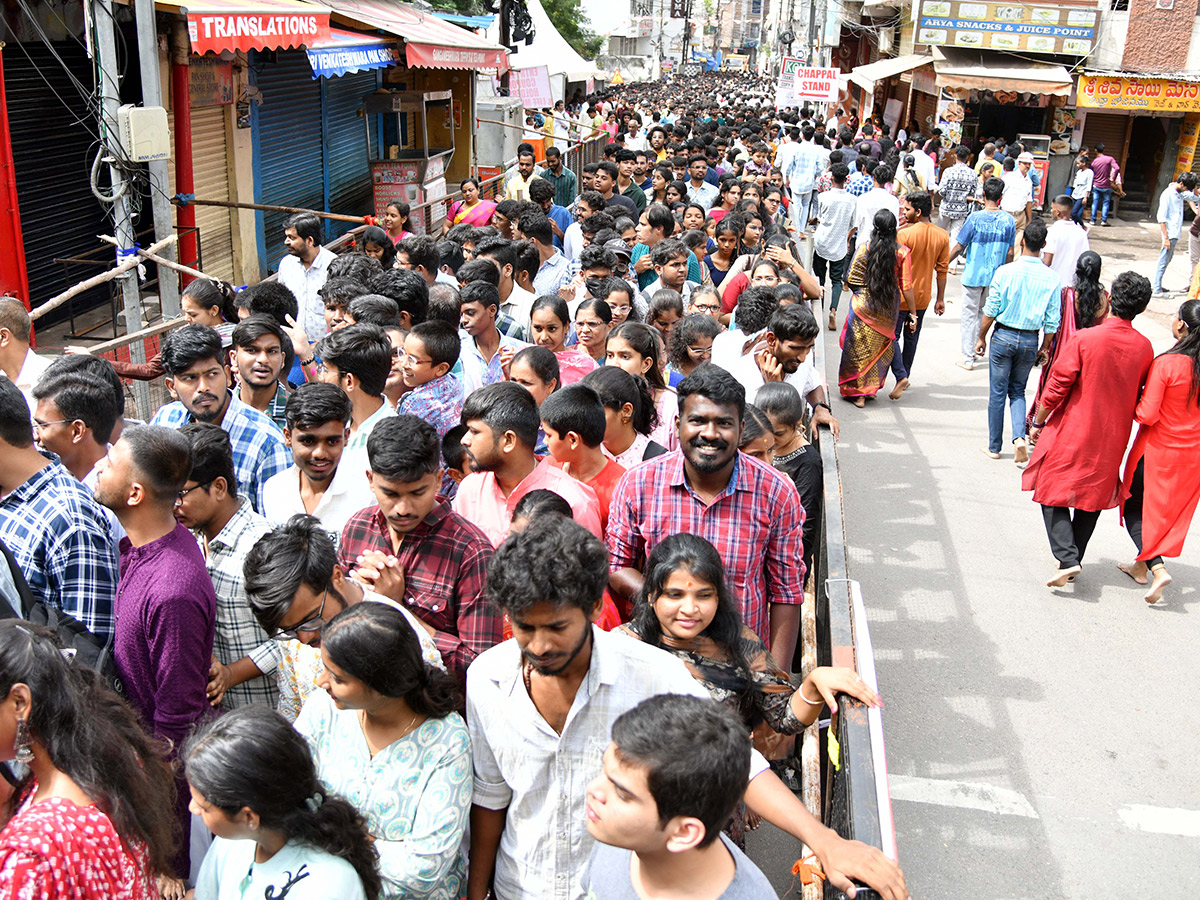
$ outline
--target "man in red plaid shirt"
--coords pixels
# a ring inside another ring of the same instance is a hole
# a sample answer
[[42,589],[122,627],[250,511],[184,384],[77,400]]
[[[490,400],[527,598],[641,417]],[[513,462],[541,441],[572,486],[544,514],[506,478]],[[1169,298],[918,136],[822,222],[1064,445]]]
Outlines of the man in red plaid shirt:
[[469,664],[479,653],[503,639],[500,613],[484,598],[487,566],[493,553],[491,542],[480,529],[454,511],[438,493],[441,460],[440,441],[433,427],[415,416],[399,415],[379,422],[367,442],[370,487],[378,503],[352,515],[343,531],[337,557],[342,569],[378,593],[402,604],[421,622],[434,639],[448,670],[462,679]]

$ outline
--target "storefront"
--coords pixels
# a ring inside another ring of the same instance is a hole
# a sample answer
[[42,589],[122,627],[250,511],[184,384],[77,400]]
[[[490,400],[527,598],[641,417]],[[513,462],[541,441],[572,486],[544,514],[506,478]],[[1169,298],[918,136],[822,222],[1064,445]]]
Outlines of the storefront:
[[[906,127],[914,116],[912,104],[912,82],[915,71],[926,69],[931,71],[932,59],[929,55],[911,55],[881,59],[876,62],[857,67],[849,76],[849,80],[873,98],[870,112],[879,112],[890,134],[894,136],[900,127]],[[871,113],[864,111],[864,118]]]

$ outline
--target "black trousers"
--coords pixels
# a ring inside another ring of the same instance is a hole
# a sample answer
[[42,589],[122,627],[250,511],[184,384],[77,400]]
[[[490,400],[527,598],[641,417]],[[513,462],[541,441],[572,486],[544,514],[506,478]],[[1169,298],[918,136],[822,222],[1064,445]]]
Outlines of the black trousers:
[[[1126,528],[1140,555],[1143,548],[1142,529],[1144,489],[1144,459],[1139,461],[1130,488],[1131,494],[1124,506],[1124,517]],[[1162,556],[1157,556],[1145,561],[1147,566],[1151,568],[1164,562]]]
[[1042,511],[1053,555],[1059,562],[1059,569],[1066,569],[1077,565],[1081,565],[1086,548],[1097,524],[1100,512],[1073,510],[1068,507],[1053,507],[1042,505]]

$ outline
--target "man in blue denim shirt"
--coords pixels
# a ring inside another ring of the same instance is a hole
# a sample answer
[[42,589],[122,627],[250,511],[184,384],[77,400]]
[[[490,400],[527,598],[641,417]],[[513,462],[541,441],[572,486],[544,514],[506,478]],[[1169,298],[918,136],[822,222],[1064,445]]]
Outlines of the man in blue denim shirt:
[[[1000,267],[993,278],[985,306],[975,353],[981,356],[987,348],[987,334],[995,322],[996,332],[989,356],[990,390],[988,409],[989,444],[985,452],[993,459],[1000,458],[1005,400],[1007,395],[1011,413],[1015,463],[1025,464],[1029,457],[1025,436],[1026,404],[1025,390],[1030,371],[1036,361],[1046,362],[1050,343],[1059,327],[1061,279],[1039,259],[1047,237],[1047,227],[1041,219],[1034,219],[1026,227],[1020,242],[1022,254],[1018,260]],[[1038,348],[1038,332],[1043,334],[1042,346]]]
[[1163,295],[1162,278],[1173,256],[1174,250],[1182,229],[1185,199],[1190,203],[1196,212],[1196,196],[1194,192],[1197,184],[1197,176],[1189,171],[1179,175],[1178,180],[1170,184],[1160,195],[1157,216],[1162,238],[1160,255],[1152,285],[1153,295]]

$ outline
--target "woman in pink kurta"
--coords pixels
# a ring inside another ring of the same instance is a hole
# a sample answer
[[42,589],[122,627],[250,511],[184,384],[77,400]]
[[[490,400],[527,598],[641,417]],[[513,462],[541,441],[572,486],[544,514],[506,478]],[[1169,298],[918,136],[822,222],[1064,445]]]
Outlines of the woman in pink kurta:
[[1129,271],[1118,276],[1113,285],[1110,317],[1100,324],[1077,332],[1059,352],[1035,415],[1031,442],[1036,442],[1036,450],[1022,477],[1022,489],[1034,492],[1033,500],[1041,505],[1051,547],[1060,567],[1047,586],[1063,586],[1081,571],[1081,561],[1101,510],[1117,507],[1121,500],[1120,468],[1138,399],[1154,356],[1149,341],[1132,327],[1132,319],[1146,308],[1151,293],[1148,281]]
[[1123,516],[1127,528],[1139,551],[1136,563],[1119,567],[1140,584],[1146,584],[1150,573],[1154,579],[1143,599],[1154,604],[1171,580],[1162,556],[1179,557],[1200,496],[1200,300],[1184,302],[1172,323],[1177,345],[1154,360],[1136,415],[1141,426],[1125,467]]

